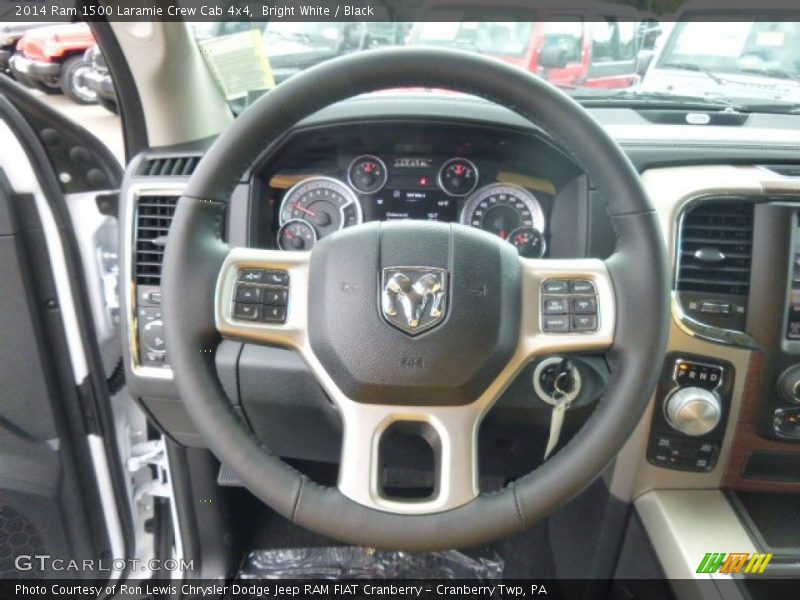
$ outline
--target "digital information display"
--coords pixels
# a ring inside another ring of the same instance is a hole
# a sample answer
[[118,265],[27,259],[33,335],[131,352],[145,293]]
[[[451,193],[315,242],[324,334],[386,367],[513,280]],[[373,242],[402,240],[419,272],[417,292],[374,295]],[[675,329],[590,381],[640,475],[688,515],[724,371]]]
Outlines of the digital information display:
[[386,186],[376,194],[360,195],[365,220],[396,220],[409,219],[451,222],[458,221],[458,198],[448,194],[441,189],[437,180],[437,170],[438,162],[429,158],[409,157],[398,157],[390,162],[389,176]]

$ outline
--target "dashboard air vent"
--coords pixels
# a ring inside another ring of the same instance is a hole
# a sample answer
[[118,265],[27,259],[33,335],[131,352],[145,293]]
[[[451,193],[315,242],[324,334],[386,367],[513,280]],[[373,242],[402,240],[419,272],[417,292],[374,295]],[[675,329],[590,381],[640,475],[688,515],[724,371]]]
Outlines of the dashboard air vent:
[[746,295],[749,289],[753,226],[753,204],[749,200],[727,199],[707,201],[688,210],[684,215],[681,225],[680,240],[680,256],[677,286],[679,291],[704,292],[731,295]]
[[135,278],[138,285],[159,285],[165,245],[169,229],[179,197],[167,195],[144,195],[139,197],[136,207],[136,217]]
[[751,199],[739,197],[722,197],[702,201],[691,206],[683,215],[680,226],[676,283],[677,300],[685,314],[703,325],[725,330],[743,332],[746,326],[747,307],[750,284],[754,214],[754,203]]
[[189,156],[167,156],[150,158],[144,161],[140,171],[140,175],[151,177],[186,177],[191,175],[194,171],[201,158],[197,155]]

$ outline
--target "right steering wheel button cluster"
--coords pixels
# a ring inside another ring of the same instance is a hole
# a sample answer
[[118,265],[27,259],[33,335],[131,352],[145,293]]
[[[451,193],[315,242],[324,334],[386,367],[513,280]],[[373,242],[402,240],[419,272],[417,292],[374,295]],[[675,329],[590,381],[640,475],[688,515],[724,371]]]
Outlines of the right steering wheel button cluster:
[[289,276],[287,271],[271,269],[242,269],[238,273],[234,296],[233,317],[240,320],[251,321],[257,321],[274,324],[282,324],[286,322],[289,296]]
[[549,279],[542,282],[542,303],[541,307],[542,317],[542,331],[549,333],[588,332],[596,331],[598,327],[597,313],[598,313],[596,289],[592,281],[584,280]]

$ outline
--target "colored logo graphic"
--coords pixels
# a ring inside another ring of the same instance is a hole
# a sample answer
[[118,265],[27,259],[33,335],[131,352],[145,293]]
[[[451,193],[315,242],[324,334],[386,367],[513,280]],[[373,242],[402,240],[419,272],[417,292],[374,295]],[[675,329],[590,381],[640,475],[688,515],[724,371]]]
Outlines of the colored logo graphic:
[[737,574],[741,572],[748,574],[759,574],[763,573],[773,556],[773,554],[759,553],[706,553],[697,569],[696,573],[706,573]]

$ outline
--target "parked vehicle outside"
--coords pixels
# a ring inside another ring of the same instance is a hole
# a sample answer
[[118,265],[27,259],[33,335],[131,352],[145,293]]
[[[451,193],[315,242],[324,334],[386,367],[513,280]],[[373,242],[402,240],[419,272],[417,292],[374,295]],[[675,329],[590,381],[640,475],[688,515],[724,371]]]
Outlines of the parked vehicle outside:
[[14,77],[9,64],[11,56],[15,53],[17,45],[22,36],[30,29],[42,27],[43,24],[38,22],[4,22],[0,24],[0,73]]
[[110,73],[99,45],[96,44],[87,50],[84,56],[84,62],[88,65],[83,76],[85,84],[88,88],[96,94],[97,100],[104,108],[115,114],[119,113],[118,105],[115,87]]
[[492,17],[505,16],[508,21],[487,21],[479,3],[459,0],[452,3],[435,0],[436,17],[454,19],[448,22],[420,22],[410,33],[409,44],[457,47],[486,54],[533,72],[562,88],[625,88],[639,83],[641,73],[639,53],[652,48],[660,29],[654,16],[622,5],[594,3],[582,7],[574,4],[562,7],[531,6],[520,2],[506,2],[491,11]]
[[85,84],[84,77],[89,67],[83,59],[84,52],[95,43],[93,35],[87,23],[64,24],[28,30],[18,43],[17,52],[10,58],[10,66],[17,79],[47,94],[63,93],[78,104],[90,104],[97,101],[96,94]]
[[765,101],[800,102],[800,23],[783,21],[776,12],[776,21],[764,21],[764,10],[759,10],[757,22],[755,12],[751,22],[723,22],[709,21],[707,12],[690,13],[684,16],[687,20],[676,23],[669,36],[658,50],[641,84],[641,89],[646,92],[705,97],[710,99],[743,97],[761,99]]

